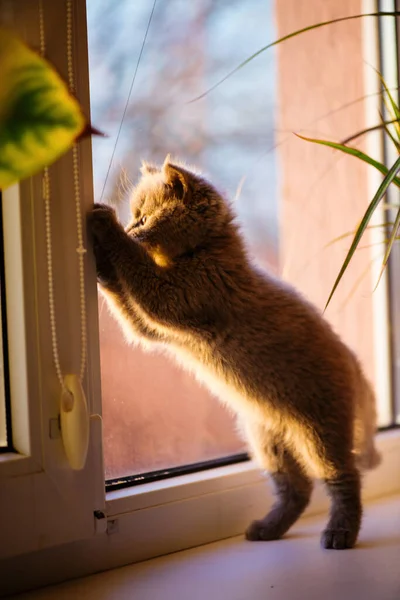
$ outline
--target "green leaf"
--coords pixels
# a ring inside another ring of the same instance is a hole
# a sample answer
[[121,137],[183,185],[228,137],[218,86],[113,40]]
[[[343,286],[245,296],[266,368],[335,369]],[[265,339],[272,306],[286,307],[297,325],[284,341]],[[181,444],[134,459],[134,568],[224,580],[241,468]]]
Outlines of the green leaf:
[[388,125],[384,125],[384,130],[392,142],[395,147],[398,154],[400,154],[400,144],[395,138],[387,126]]
[[70,148],[73,143],[88,127],[77,100],[70,94],[66,85],[52,66],[27,46],[17,36],[0,27],[0,188],[4,188],[21,179],[31,175],[53,162]]
[[[382,123],[362,130],[356,133],[341,141],[341,144],[345,145],[354,140],[368,133],[382,129],[388,130],[387,125],[398,123],[399,119],[394,119],[387,121],[382,119]],[[390,133],[388,134],[392,137]]]
[[[320,139],[316,138],[311,138],[295,133],[296,136],[304,140],[312,143],[319,144],[338,150],[350,155],[354,156],[367,163],[373,166],[383,174],[387,175],[389,171],[387,167],[383,164],[373,159],[361,151],[353,147],[347,146],[343,144]],[[399,187],[400,187],[400,179],[394,176],[393,183]]]
[[263,47],[241,63],[206,91],[188,102],[189,104],[202,98],[218,87],[229,78],[261,54],[271,48],[287,40],[297,36],[303,33],[329,25],[346,21],[367,17],[392,16],[400,16],[400,11],[378,11],[378,12],[353,15],[334,19],[317,23],[292,32]]
[[389,171],[380,185],[363,218],[359,227],[358,228],[353,241],[331,291],[324,310],[327,308],[339,283],[341,280],[351,260],[363,234],[366,229],[373,214],[376,208],[386,192],[388,187],[393,181],[397,173],[400,169],[400,157],[399,157]]
[[[343,240],[347,238],[348,237],[352,237],[356,234],[357,229],[350,231],[340,235],[336,237],[327,243],[323,248],[326,249],[330,247],[338,242]],[[384,223],[382,223],[373,225],[369,225],[366,229],[370,230],[371,229],[375,229],[386,228],[391,225],[393,225],[394,224],[390,222]]]
[[400,117],[400,111],[390,92],[390,91],[382,75],[378,72],[377,72],[384,88],[386,94],[389,99],[390,105],[389,107],[387,103],[385,97],[385,103],[392,117],[396,117],[394,121],[396,123],[395,127],[399,141],[400,141],[400,129],[399,125]]
[[[383,211],[388,211],[394,209],[399,209],[400,207],[400,206],[398,203],[394,203],[384,202],[381,205],[381,209],[385,210]],[[393,223],[387,223],[387,225],[393,225]]]
[[359,276],[355,280],[349,292],[340,306],[338,311],[342,311],[354,295],[357,289],[360,285],[363,279],[365,278],[376,259],[377,258],[370,260]]
[[[382,114],[380,110],[379,113],[382,123],[384,129],[387,135],[388,135],[395,147],[397,152],[400,154],[400,143],[396,140],[394,136],[391,132],[388,126],[390,123],[384,121],[383,115]],[[394,123],[398,123],[397,118],[394,122]]]
[[396,235],[400,225],[400,208],[397,213],[395,221],[393,225],[390,237],[388,241],[382,265],[378,279],[375,289],[377,288],[381,279],[383,273],[385,269],[394,243],[396,239]]

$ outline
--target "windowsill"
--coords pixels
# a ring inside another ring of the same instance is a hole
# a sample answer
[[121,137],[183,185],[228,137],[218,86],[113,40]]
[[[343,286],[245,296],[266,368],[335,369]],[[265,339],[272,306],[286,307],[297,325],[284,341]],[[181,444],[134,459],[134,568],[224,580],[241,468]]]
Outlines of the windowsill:
[[16,460],[20,460],[26,457],[23,457],[25,456],[12,452],[4,452],[0,453],[0,463],[3,463]]
[[17,452],[5,452],[0,454],[0,477],[6,477],[11,476],[15,477],[23,475],[31,474],[40,472],[42,470],[41,465],[37,464],[33,457],[24,455]]
[[350,551],[322,550],[319,546],[319,535],[327,516],[302,519],[283,540],[265,543],[249,543],[241,536],[84,578],[16,597],[21,599],[42,600],[75,598],[93,598],[149,600],[167,600],[171,599],[212,600],[269,600],[335,600],[339,597],[343,600],[393,600],[398,597],[400,586],[400,571],[397,566],[400,550],[400,496],[392,496],[367,505],[357,548]]
[[106,506],[108,515],[119,514],[153,506],[162,503],[171,502],[218,491],[230,487],[235,487],[262,481],[264,477],[253,461],[249,461],[218,468],[202,471],[154,482],[109,492],[106,495]]

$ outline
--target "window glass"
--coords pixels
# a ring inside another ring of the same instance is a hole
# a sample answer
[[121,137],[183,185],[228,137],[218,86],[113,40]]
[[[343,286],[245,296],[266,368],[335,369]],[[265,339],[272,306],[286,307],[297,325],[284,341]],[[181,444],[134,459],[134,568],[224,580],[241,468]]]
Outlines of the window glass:
[[[141,58],[104,193],[103,188],[152,6],[148,0],[119,2],[90,0],[88,4],[88,19],[92,122],[110,137],[93,140],[95,199],[114,203],[123,222],[128,220],[128,190],[137,177],[141,158],[161,163],[168,152],[204,170],[214,183],[230,197],[236,197],[235,206],[251,249],[261,262],[273,269],[277,267],[277,213],[276,190],[277,172],[274,154],[267,151],[274,145],[275,62],[273,53],[261,57],[240,74],[198,102],[188,103],[208,88],[245,57],[258,49],[266,38],[273,38],[272,2],[261,0],[212,2],[207,0],[157,2]],[[146,354],[127,346],[116,323],[100,296],[99,305],[106,475],[110,478],[210,459],[242,451],[243,443],[236,433],[232,417],[202,387],[163,356]]]
[[[4,373],[3,350],[2,339],[0,335],[0,448],[7,448],[8,444],[7,433],[6,402],[4,387]],[[0,300],[0,313],[2,309],[1,304],[1,297]]]
[[3,328],[5,321],[3,313],[4,291],[4,269],[2,231],[1,204],[1,190],[0,192],[0,449],[8,449],[11,442],[8,438],[9,431],[7,425],[7,411],[9,398],[6,398],[5,389],[4,356],[3,343],[4,333]]

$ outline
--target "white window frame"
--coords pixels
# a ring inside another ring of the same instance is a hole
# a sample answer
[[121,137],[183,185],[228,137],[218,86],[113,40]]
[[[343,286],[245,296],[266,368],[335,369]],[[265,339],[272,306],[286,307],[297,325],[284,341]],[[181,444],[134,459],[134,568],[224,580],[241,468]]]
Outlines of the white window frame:
[[[381,72],[390,90],[398,87],[397,66],[397,48],[396,29],[394,19],[389,17],[380,17],[381,36],[385,41],[380,52],[378,32],[374,19],[363,19],[363,42],[365,61],[364,74],[367,97],[365,101],[366,111],[366,127],[373,127],[377,122],[378,109],[380,108],[380,83],[376,71]],[[373,321],[375,377],[375,386],[377,398],[378,424],[382,427],[388,426],[392,421],[391,397],[394,392],[391,368],[389,285],[389,277],[387,269],[382,276],[380,284],[372,296],[374,317]],[[389,165],[393,164],[397,158],[390,143],[382,135],[380,130],[369,134],[365,141],[368,155],[379,161],[383,161],[385,154]],[[379,3],[375,0],[364,0],[363,12],[377,12],[378,8],[382,11],[390,12],[395,10],[395,0],[383,0]],[[369,196],[371,199],[382,181],[381,175],[371,168],[368,172],[368,186]],[[382,248],[382,260],[384,256],[386,233],[382,228],[371,229],[371,243]],[[381,268],[381,260],[374,260],[371,266],[371,290],[379,279]],[[380,205],[371,219],[371,225],[383,223],[387,217]],[[392,185],[387,194],[389,202],[397,202],[399,197],[397,189]]]
[[[12,445],[15,451],[0,454],[0,514],[2,534],[8,543],[0,546],[0,559],[92,536],[95,529],[94,511],[104,509],[104,482],[101,458],[101,418],[95,417],[90,420],[90,445],[85,469],[74,472],[67,462],[58,425],[61,390],[54,368],[50,328],[44,208],[42,193],[42,175],[37,175],[5,190],[2,195],[7,323],[8,327],[12,426]],[[58,341],[61,363],[65,373],[78,373],[81,350],[79,288],[75,208],[71,152],[50,168],[52,188],[52,241]],[[88,361],[87,374],[83,383],[91,415],[100,413],[100,383],[95,265],[92,255],[88,253],[86,264],[86,283],[88,326]],[[23,0],[6,2],[1,4],[2,16],[32,47],[39,48],[39,23],[38,4]],[[64,36],[48,35],[47,44],[48,55],[59,71],[67,79],[65,9],[65,2],[45,0],[44,7],[53,32],[64,23]],[[79,31],[74,38],[74,58],[81,56],[76,87],[83,106],[89,107],[88,80],[88,66],[84,59],[86,55],[85,3],[77,2],[75,15]],[[85,214],[93,198],[90,140],[80,144],[82,210]]]
[[[36,177],[6,192],[3,210],[5,229],[7,303],[10,344],[11,382],[13,398],[13,430],[19,457],[10,462],[0,455],[0,516],[3,539],[16,538],[13,549],[0,563],[2,593],[10,593],[56,582],[160,555],[243,533],[250,520],[264,514],[272,502],[272,495],[259,470],[251,461],[104,494],[103,470],[101,462],[101,422],[98,417],[92,420],[91,443],[87,465],[82,472],[73,472],[66,466],[61,439],[49,438],[49,421],[57,417],[59,389],[52,363],[50,335],[42,331],[48,321],[47,282],[44,236],[43,209],[41,203],[40,178]],[[64,156],[53,168],[53,241],[55,258],[56,298],[62,364],[76,370],[80,352],[79,327],[71,328],[71,323],[79,323],[78,282],[74,252],[75,242],[67,232],[76,231],[69,158]],[[97,298],[93,260],[89,251],[87,259],[86,282],[89,342],[89,360],[85,388],[92,414],[101,414]],[[384,457],[382,466],[364,477],[364,498],[369,499],[400,491],[400,473],[396,466],[400,455],[400,434],[395,430],[380,434],[376,442]],[[86,48],[86,26],[84,0],[76,0],[75,8],[79,13],[76,51],[79,95],[84,106],[88,108],[88,78]],[[92,201],[92,182],[90,144],[89,139],[80,145],[83,212],[88,211]],[[323,487],[317,484],[306,515],[326,511],[328,503]],[[25,4],[29,23],[20,23],[20,31],[32,33],[32,10],[30,0],[18,0]],[[45,7],[56,16],[64,0],[45,0]],[[364,31],[370,46],[376,29],[365,19]],[[374,12],[374,0],[364,0],[364,12]],[[372,191],[377,183],[371,173],[370,185]],[[55,44],[52,60],[60,56]],[[26,352],[27,348],[35,348],[36,352]],[[15,577],[23,571],[24,579]],[[62,73],[66,64],[59,64]]]

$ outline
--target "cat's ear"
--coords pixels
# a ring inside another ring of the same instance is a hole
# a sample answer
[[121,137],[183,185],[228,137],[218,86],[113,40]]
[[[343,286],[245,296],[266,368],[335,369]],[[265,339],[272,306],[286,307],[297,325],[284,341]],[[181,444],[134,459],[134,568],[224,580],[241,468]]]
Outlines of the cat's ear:
[[158,172],[158,168],[144,160],[142,160],[142,165],[141,163],[140,171],[142,174],[143,175],[150,174],[154,174]]
[[179,166],[171,163],[171,159],[170,154],[168,154],[162,166],[162,170],[164,182],[173,192],[176,197],[180,199],[187,197],[190,189],[190,175],[186,170]]

